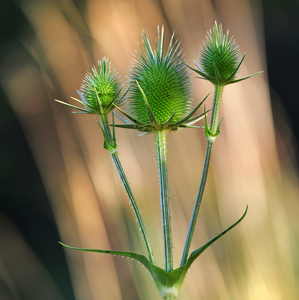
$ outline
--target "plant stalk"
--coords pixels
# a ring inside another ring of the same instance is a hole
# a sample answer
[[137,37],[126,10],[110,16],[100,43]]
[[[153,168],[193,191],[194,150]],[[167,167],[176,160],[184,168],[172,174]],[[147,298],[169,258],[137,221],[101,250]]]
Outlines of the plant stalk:
[[159,173],[160,194],[160,198],[162,219],[162,226],[164,246],[165,270],[167,272],[171,272],[173,269],[173,262],[172,243],[171,222],[169,202],[168,181],[167,160],[166,138],[167,130],[156,130],[155,133],[155,140],[157,157]]
[[[212,150],[215,139],[207,139],[207,145],[204,164],[199,188],[195,203],[193,212],[188,231],[184,249],[180,266],[182,266],[186,264],[195,228],[197,220],[200,207],[202,200],[207,178]],[[216,134],[218,126],[218,122],[221,98],[223,90],[223,86],[215,85],[215,91],[210,128],[212,134]]]
[[[155,263],[153,254],[145,227],[142,217],[135,198],[132,191],[118,156],[118,153],[116,149],[112,151],[108,149],[119,174],[121,180],[128,196],[131,204],[143,239],[146,249],[148,256],[150,262],[154,264]],[[111,130],[107,115],[101,115],[102,125],[107,137],[109,143],[116,146],[115,136],[111,134]]]

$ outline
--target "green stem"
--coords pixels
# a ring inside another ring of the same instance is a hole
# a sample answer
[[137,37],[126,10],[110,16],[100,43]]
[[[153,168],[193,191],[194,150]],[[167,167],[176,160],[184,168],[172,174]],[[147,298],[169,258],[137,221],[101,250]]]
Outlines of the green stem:
[[[213,146],[215,139],[207,139],[207,146],[204,164],[201,180],[192,216],[189,227],[184,249],[180,267],[186,264],[191,244],[198,215],[203,196],[204,191],[207,179],[208,172],[210,161]],[[217,129],[221,98],[223,90],[223,86],[217,85],[215,87],[215,92],[213,105],[211,121],[210,128],[212,134],[216,134]]]
[[220,108],[221,99],[223,90],[223,86],[219,85],[216,85],[215,88],[215,92],[213,106],[211,120],[210,129],[214,135],[216,133],[218,125],[218,120]]
[[148,237],[142,217],[135,198],[133,194],[130,186],[118,156],[118,152],[116,150],[116,143],[114,134],[112,137],[110,126],[107,115],[102,115],[101,117],[103,128],[106,134],[109,143],[112,145],[111,150],[108,149],[111,155],[118,172],[131,204],[138,224],[140,229],[141,233],[146,249],[148,256],[150,262],[154,264],[154,258],[153,254]]
[[170,210],[169,205],[168,182],[167,160],[166,151],[166,136],[167,130],[156,130],[155,133],[155,141],[159,172],[160,196],[161,203],[162,225],[163,236],[164,244],[165,271],[170,272],[173,270],[173,259],[172,246],[171,223]]

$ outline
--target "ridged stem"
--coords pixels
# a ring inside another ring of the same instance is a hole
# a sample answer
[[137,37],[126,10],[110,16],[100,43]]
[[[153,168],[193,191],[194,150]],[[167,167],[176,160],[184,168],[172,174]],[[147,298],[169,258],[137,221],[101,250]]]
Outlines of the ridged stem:
[[165,271],[170,272],[173,270],[173,264],[172,241],[171,222],[169,202],[168,183],[167,158],[166,151],[167,153],[166,140],[166,130],[156,130],[155,133],[155,137],[156,151],[158,164],[159,174],[160,196],[160,200],[162,219],[162,226],[164,246]]
[[110,126],[107,115],[102,115],[101,117],[103,128],[107,137],[108,141],[111,145],[115,145],[115,150],[110,150],[108,149],[110,153],[115,165],[118,172],[121,180],[128,196],[131,204],[143,239],[146,249],[148,256],[150,262],[154,264],[154,258],[153,254],[148,237],[142,217],[135,198],[132,191],[120,161],[116,149],[116,145],[115,138],[116,137],[112,136]]
[[[194,231],[196,224],[199,211],[202,200],[207,178],[209,167],[212,150],[215,139],[211,139],[207,138],[207,146],[204,164],[199,188],[195,203],[193,212],[189,227],[184,249],[180,267],[186,264],[193,236]],[[210,130],[212,134],[216,134],[218,126],[218,121],[220,106],[221,98],[223,90],[223,86],[217,85],[215,87],[215,92],[213,105],[211,121],[210,126]]]
[[212,113],[211,120],[210,129],[213,134],[215,134],[217,130],[218,125],[218,121],[220,108],[221,99],[223,90],[224,87],[220,85],[215,85],[215,93],[214,97]]

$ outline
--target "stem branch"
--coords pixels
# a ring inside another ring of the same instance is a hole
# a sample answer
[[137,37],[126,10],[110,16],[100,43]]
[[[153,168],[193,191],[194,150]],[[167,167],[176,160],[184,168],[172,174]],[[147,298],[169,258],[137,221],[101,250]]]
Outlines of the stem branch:
[[[154,258],[153,254],[148,237],[142,217],[135,198],[132,191],[120,161],[116,150],[112,151],[109,151],[119,174],[121,180],[128,196],[131,204],[138,224],[140,229],[141,233],[146,249],[148,256],[150,262],[154,264]],[[102,115],[101,118],[104,130],[108,140],[107,142],[116,147],[115,137],[112,136],[110,126],[107,115]]]
[[[207,178],[210,161],[213,146],[215,139],[207,139],[207,146],[204,164],[201,180],[193,211],[192,216],[189,227],[184,249],[180,267],[186,264],[191,243],[193,236],[196,223],[200,207],[202,200]],[[212,134],[216,134],[217,129],[218,125],[218,121],[219,113],[221,98],[223,90],[223,86],[217,85],[215,87],[215,92],[213,105],[211,121],[210,128]]]

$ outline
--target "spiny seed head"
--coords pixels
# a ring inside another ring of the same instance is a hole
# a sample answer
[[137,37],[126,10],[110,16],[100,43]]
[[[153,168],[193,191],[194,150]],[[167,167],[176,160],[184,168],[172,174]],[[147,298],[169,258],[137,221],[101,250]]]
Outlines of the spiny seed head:
[[222,25],[217,25],[216,21],[213,30],[209,31],[200,53],[199,65],[195,63],[197,67],[197,69],[187,66],[200,75],[202,79],[208,80],[215,85],[223,86],[242,81],[260,73],[258,72],[242,78],[236,79],[236,75],[245,57],[245,53],[239,61],[239,47],[232,38],[228,39],[228,30],[225,35],[223,34]]
[[183,57],[177,41],[172,44],[173,35],[164,57],[164,29],[162,26],[161,37],[158,30],[158,37],[155,50],[153,50],[145,33],[142,33],[143,43],[140,47],[141,51],[137,52],[129,75],[130,92],[127,100],[130,114],[140,122],[148,124],[153,122],[150,119],[149,108],[158,126],[170,120],[173,115],[173,117],[168,125],[169,126],[173,125],[184,117],[189,112],[191,104],[191,94],[190,81],[188,71],[184,63]]
[[119,79],[115,71],[111,69],[111,64],[105,56],[100,62],[99,60],[97,67],[93,67],[91,72],[87,72],[83,80],[80,90],[80,94],[85,105],[92,111],[98,114],[108,114],[114,107],[112,103],[119,105],[121,100],[118,96],[120,90]]
[[238,67],[239,63],[239,48],[235,41],[232,38],[228,39],[229,32],[227,30],[226,34],[223,34],[222,25],[218,26],[216,22],[215,23],[214,29],[209,31],[203,46],[200,52],[200,63],[203,72],[208,78],[211,81],[215,84],[219,84],[223,85],[228,84],[229,81],[233,81],[235,78],[236,72],[235,72]]

